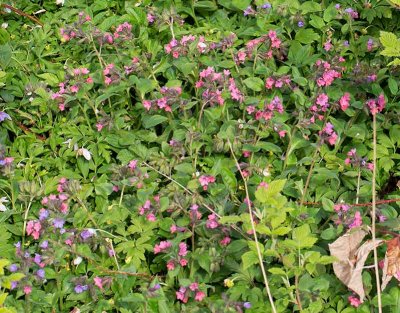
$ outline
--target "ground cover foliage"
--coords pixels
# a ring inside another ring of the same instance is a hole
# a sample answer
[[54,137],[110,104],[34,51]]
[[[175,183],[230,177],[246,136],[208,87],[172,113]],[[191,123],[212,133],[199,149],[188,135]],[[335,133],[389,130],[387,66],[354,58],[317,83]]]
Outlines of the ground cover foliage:
[[0,202],[0,312],[344,312],[400,312],[400,253],[399,228],[400,122],[398,58],[399,15],[395,1],[314,1],[278,0],[269,2],[245,0],[177,1],[66,0],[62,1],[1,1],[0,56]]

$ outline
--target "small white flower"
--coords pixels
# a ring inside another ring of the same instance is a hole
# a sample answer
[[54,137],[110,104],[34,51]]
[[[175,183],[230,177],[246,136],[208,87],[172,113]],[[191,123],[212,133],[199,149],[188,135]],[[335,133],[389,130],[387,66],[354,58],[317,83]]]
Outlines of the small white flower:
[[63,6],[65,1],[66,0],[56,0],[56,4],[59,5]]
[[5,29],[8,27],[8,23],[5,22],[1,24],[1,27]]
[[265,168],[263,171],[263,176],[267,177],[270,176],[270,173],[268,168]]
[[78,257],[73,260],[73,264],[75,265],[79,265],[82,261],[83,259],[82,258],[78,256]]
[[1,199],[0,197],[0,212],[5,212],[7,209],[5,205],[2,203],[6,203],[9,202],[6,197],[2,197]]
[[90,151],[85,148],[81,148],[79,149],[78,149],[77,153],[79,154],[77,155],[82,155],[85,159],[89,161],[90,159],[91,161],[91,155]]

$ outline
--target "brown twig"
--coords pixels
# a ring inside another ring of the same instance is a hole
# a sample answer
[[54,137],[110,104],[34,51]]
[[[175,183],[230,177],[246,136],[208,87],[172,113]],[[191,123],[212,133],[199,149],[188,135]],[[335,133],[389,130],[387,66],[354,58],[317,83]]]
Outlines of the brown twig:
[[1,7],[4,8],[8,9],[21,16],[23,16],[33,21],[37,24],[43,27],[44,25],[40,20],[35,17],[28,14],[10,5],[6,4],[1,4]]

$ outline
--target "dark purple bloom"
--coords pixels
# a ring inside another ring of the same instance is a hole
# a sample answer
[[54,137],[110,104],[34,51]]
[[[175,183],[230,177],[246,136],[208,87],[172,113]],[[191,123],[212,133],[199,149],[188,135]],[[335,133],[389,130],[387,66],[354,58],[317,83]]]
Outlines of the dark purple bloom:
[[83,239],[85,240],[91,237],[95,234],[95,230],[93,229],[87,229],[83,231],[82,231],[80,235],[82,238]]
[[303,21],[299,21],[297,25],[299,26],[297,27],[303,27],[304,26],[304,22]]
[[65,222],[63,219],[56,218],[55,220],[54,218],[53,225],[56,228],[61,228],[59,229],[63,228],[63,226]]
[[16,272],[18,270],[18,266],[15,264],[11,264],[9,268],[9,271],[12,272]]
[[88,288],[88,286],[87,285],[83,285],[77,284],[79,285],[76,285],[74,289],[76,293],[81,293],[87,290]]
[[39,269],[36,273],[39,278],[44,279],[45,277],[45,271],[43,269]]
[[46,240],[42,242],[40,246],[40,248],[45,249],[49,248],[48,247],[48,241]]
[[263,9],[270,9],[272,7],[270,3],[266,3],[261,6]]
[[11,118],[8,114],[4,112],[0,112],[0,122],[2,122],[6,119],[12,120],[11,119]]

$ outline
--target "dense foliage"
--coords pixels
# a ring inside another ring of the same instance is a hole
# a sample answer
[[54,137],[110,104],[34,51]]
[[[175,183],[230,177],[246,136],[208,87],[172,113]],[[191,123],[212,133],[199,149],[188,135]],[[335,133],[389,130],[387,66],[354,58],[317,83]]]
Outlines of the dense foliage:
[[[398,41],[400,14],[389,2],[375,0],[365,1],[238,0],[190,1],[56,0],[2,1],[0,40],[0,312],[331,312],[400,312],[400,245],[399,234],[400,118],[398,68],[389,64],[391,56],[400,56]],[[386,286],[378,298],[375,273],[379,263],[379,275]],[[352,248],[339,253],[336,249],[348,245]]]

